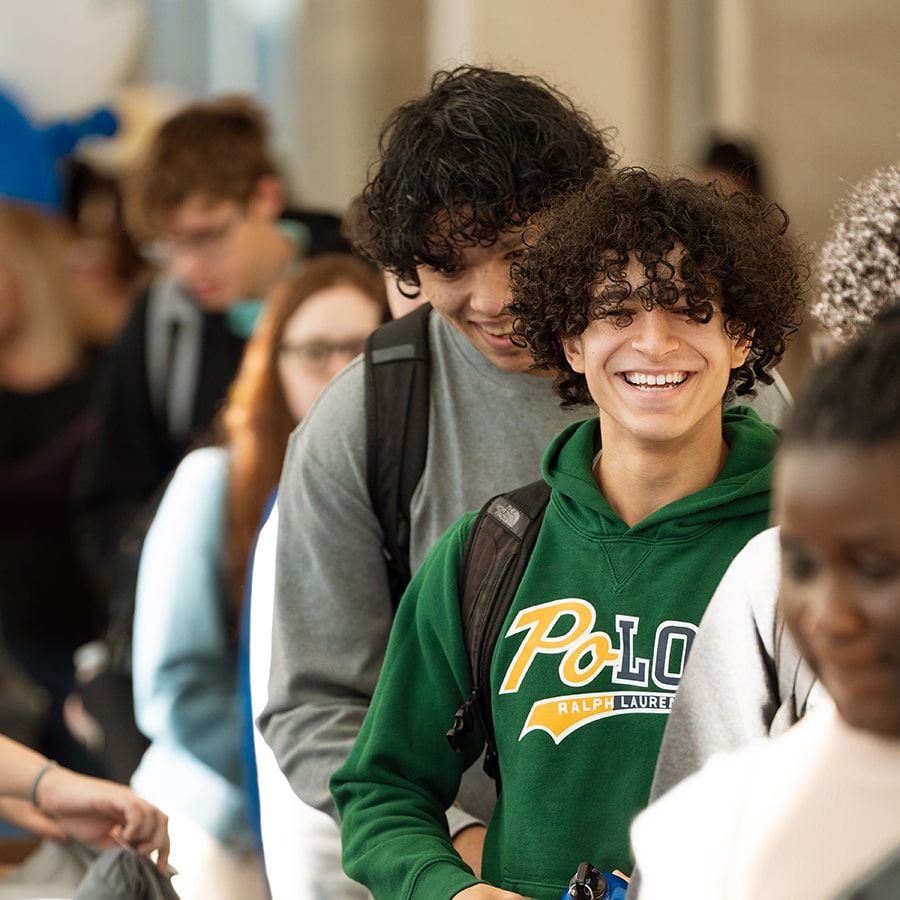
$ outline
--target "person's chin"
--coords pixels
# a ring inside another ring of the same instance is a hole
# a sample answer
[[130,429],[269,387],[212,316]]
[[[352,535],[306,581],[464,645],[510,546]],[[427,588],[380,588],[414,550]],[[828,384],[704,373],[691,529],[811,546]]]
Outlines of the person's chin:
[[874,733],[887,737],[896,738],[900,737],[900,713],[897,712],[895,698],[893,704],[882,697],[860,696],[847,697],[839,696],[835,700],[839,712],[845,722],[855,729]]
[[484,353],[494,366],[502,371],[510,373],[518,373],[541,374],[532,368],[533,361],[528,351],[515,348],[503,351],[493,350]]
[[210,288],[208,289],[199,289],[191,291],[192,295],[203,310],[212,313],[218,313],[225,312],[234,302],[226,293],[216,289]]
[[470,333],[470,339],[474,346],[500,370],[510,372],[524,372],[530,370],[533,360],[528,350],[516,346],[506,337],[502,338],[488,334],[477,328],[474,333]]

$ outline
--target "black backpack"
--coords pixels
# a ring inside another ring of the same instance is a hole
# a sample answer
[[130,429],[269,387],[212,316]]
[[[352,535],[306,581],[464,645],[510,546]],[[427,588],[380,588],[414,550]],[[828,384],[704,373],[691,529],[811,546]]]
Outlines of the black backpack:
[[[395,609],[411,577],[409,561],[410,501],[424,469],[428,440],[430,351],[428,340],[429,304],[424,304],[406,316],[383,325],[369,336],[365,352],[367,479],[372,505],[384,532],[383,553],[388,568],[392,602]],[[499,783],[490,707],[489,671],[492,652],[535,541],[551,490],[543,480],[495,497],[482,508],[468,539],[459,578],[463,629],[474,678],[474,691],[456,713],[455,723],[447,735],[456,750],[459,735],[473,724],[473,715],[483,726],[486,738],[485,770]]]
[[369,494],[384,535],[382,550],[388,570],[391,595],[394,611],[411,577],[409,561],[410,501],[424,469],[427,450],[430,391],[430,358],[428,326],[431,309],[430,304],[424,303],[406,316],[386,323],[371,333],[367,340],[364,353],[366,429],[366,469]]
[[459,574],[459,596],[464,639],[473,675],[473,690],[455,713],[454,722],[446,734],[451,746],[458,753],[461,736],[470,730],[475,720],[481,724],[485,737],[484,770],[495,782],[498,793],[501,786],[491,707],[490,667],[494,648],[537,539],[551,491],[550,486],[542,479],[496,496],[482,507],[468,537]]

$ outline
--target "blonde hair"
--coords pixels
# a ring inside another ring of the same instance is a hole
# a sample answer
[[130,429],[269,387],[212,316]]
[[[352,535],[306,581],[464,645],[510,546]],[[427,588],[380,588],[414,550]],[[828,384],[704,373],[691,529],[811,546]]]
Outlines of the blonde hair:
[[62,220],[48,215],[30,206],[0,202],[0,265],[13,285],[16,301],[21,306],[20,317],[52,318],[80,345],[105,343],[112,338],[120,326],[124,310],[100,301],[81,289],[67,266],[67,256],[73,237],[71,230]]

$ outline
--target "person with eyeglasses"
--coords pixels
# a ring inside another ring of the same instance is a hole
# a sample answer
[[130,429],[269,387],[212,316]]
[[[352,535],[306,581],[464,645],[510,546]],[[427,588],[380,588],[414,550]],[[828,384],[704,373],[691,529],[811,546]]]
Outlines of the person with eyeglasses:
[[215,443],[190,451],[178,466],[163,495],[143,547],[137,581],[133,643],[133,673],[136,721],[151,742],[131,780],[132,788],[169,815],[176,888],[183,900],[253,900],[264,895],[251,806],[254,773],[245,771],[242,738],[248,725],[243,714],[239,650],[245,602],[244,584],[252,546],[268,498],[277,485],[289,433],[307,413],[326,384],[362,348],[369,333],[389,317],[383,275],[375,268],[346,253],[319,256],[279,281],[273,288],[216,426]]
[[105,598],[111,624],[105,652],[115,663],[83,687],[84,705],[108,732],[102,759],[111,776],[128,779],[147,742],[133,727],[128,657],[137,562],[143,536],[165,481],[189,447],[204,435],[227,394],[267,292],[291,265],[328,251],[350,251],[335,215],[286,209],[286,191],[273,158],[266,112],[247,97],[234,95],[188,104],[162,124],[140,161],[123,179],[124,212],[131,232],[158,273],[137,297],[129,319],[110,353],[106,382],[98,401],[100,425],[90,448],[78,502],[82,549]]

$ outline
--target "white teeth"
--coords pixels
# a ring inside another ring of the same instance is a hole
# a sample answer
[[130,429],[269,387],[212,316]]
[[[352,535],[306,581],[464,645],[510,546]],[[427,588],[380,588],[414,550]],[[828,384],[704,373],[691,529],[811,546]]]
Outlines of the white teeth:
[[673,386],[682,383],[687,377],[687,373],[683,372],[659,373],[660,374],[633,372],[628,372],[623,374],[627,382],[635,386],[648,387]]
[[480,325],[481,329],[492,336],[503,337],[509,337],[512,333],[511,329],[507,328],[493,327],[485,325]]

